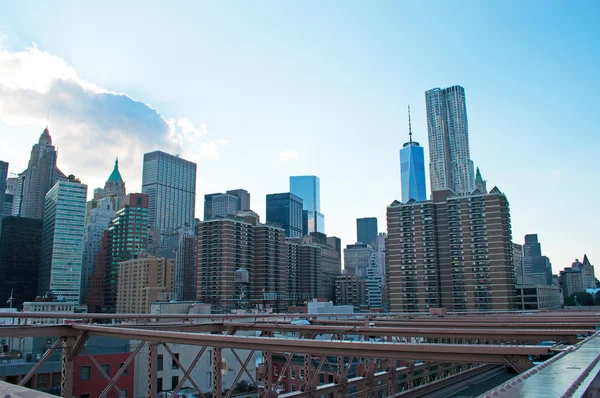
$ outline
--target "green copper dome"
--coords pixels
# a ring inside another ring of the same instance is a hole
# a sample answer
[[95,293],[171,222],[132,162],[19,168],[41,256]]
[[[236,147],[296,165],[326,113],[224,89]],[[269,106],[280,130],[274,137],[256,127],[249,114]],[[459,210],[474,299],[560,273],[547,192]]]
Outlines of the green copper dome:
[[121,183],[124,181],[123,180],[120,173],[118,169],[118,157],[115,161],[114,169],[113,170],[107,181],[108,182],[114,182]]

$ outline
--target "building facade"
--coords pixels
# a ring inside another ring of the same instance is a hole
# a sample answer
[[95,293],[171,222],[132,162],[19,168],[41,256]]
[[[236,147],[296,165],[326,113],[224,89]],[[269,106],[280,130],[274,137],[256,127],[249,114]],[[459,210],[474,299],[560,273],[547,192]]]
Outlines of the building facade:
[[133,193],[126,196],[123,200],[123,207],[118,210],[108,230],[107,253],[102,256],[106,263],[103,268],[104,272],[104,291],[102,312],[114,313],[116,311],[119,268],[121,262],[135,259],[141,254],[148,252],[149,202],[149,195]]
[[378,235],[378,229],[377,218],[373,217],[366,217],[364,218],[359,218],[356,220],[357,234],[357,242],[367,244],[372,246]]
[[[317,290],[306,290],[301,286],[300,291],[303,293],[313,293],[311,298],[325,298],[331,301],[335,300],[335,280],[341,273],[341,258],[339,250],[332,244],[338,238],[332,237],[327,237],[324,233],[313,232],[303,237],[303,246],[311,247],[306,263],[301,256],[301,266],[300,277],[302,282],[304,278],[316,280],[316,284]],[[312,256],[318,253],[316,267]],[[318,247],[318,251],[313,249]]]
[[1,220],[2,226],[0,230],[0,302],[5,303],[13,294],[12,308],[19,308],[25,302],[34,300],[38,292],[38,275],[39,271],[43,220],[20,217],[8,216]]
[[197,299],[212,305],[218,311],[234,307],[240,298],[234,295],[235,290],[234,283],[235,271],[242,267],[250,273],[250,283],[252,282],[253,262],[254,251],[253,244],[254,229],[251,223],[238,216],[229,215],[224,218],[212,219],[199,223],[199,230],[197,256]]
[[[400,164],[401,180],[402,202],[406,203],[411,199],[422,201],[426,200],[425,170],[424,149],[418,143],[412,139],[412,129],[410,117],[410,105],[408,109],[409,125],[409,141],[405,143],[400,151]],[[367,244],[372,242],[363,242]]]
[[583,271],[579,268],[574,267],[570,268],[566,268],[560,272],[559,279],[564,298],[570,297],[573,293],[585,291],[584,284],[584,278]]
[[175,295],[175,259],[161,258],[141,255],[135,259],[119,263],[117,289],[117,303],[116,307],[117,313],[139,313],[141,314],[150,312],[150,304],[159,301],[170,301]]
[[523,245],[515,243],[513,243],[513,265],[515,272],[516,284],[522,284],[524,279],[523,270]]
[[547,285],[552,285],[552,269],[548,257],[542,255],[541,246],[538,240],[538,234],[529,234],[525,236],[525,242],[523,246],[523,272],[524,276],[529,276],[538,278],[543,283]]
[[24,217],[42,219],[44,210],[46,193],[59,181],[65,181],[66,177],[57,167],[57,152],[55,148],[52,144],[52,140],[47,126],[39,138],[38,144],[33,145],[27,169],[23,172],[19,174],[17,188],[15,195],[14,205],[17,209],[13,210],[14,214]]
[[324,233],[324,216],[321,212],[320,201],[320,179],[316,176],[290,176],[290,192],[303,200],[303,236],[311,232],[317,232]]
[[192,227],[181,227],[178,232],[177,237],[177,248],[175,256],[176,261],[175,280],[175,291],[177,300],[186,301],[196,301],[197,287],[196,288],[197,279],[197,239]]
[[347,275],[356,276],[362,279],[367,279],[367,270],[371,261],[374,250],[371,245],[359,242],[359,243],[348,245],[344,250],[344,270]]
[[96,269],[98,254],[101,248],[101,243],[104,232],[108,230],[110,225],[116,214],[114,201],[109,198],[103,198],[97,201],[95,208],[91,209],[87,215],[84,233],[84,246],[82,268],[81,293],[82,303],[86,303],[89,291],[91,279]]
[[468,126],[465,91],[460,85],[446,88],[435,88],[425,92],[426,100],[427,124],[429,143],[431,191],[450,190],[457,194],[469,194],[475,189],[474,178],[474,166],[470,156]]
[[74,178],[70,178],[69,181],[59,181],[48,192],[46,196],[43,213],[43,220],[42,241],[40,255],[40,269],[38,283],[38,294],[44,297],[50,290],[57,297],[62,296],[66,302],[80,304],[83,248],[84,244],[83,238],[84,232],[87,186]]
[[267,222],[276,223],[280,224],[283,227],[288,238],[301,238],[303,234],[302,218],[303,214],[303,202],[301,198],[291,193],[279,193],[275,194],[268,194],[266,197],[266,216]]
[[571,267],[580,269],[582,272],[584,289],[596,289],[596,281],[594,267],[590,262],[587,256],[584,253],[583,262],[580,262],[577,258]]
[[356,276],[346,275],[341,275],[336,277],[335,284],[335,305],[350,305],[356,308],[367,305],[367,281]]
[[284,312],[288,305],[290,304],[288,294],[286,281],[290,276],[286,273],[288,270],[288,256],[286,242],[285,230],[276,224],[257,224],[254,226],[253,241],[254,252],[252,270],[252,281],[253,291],[251,298],[258,301],[263,300],[263,306],[272,308],[278,312]]
[[467,196],[455,195],[450,191],[433,192],[433,200],[422,202],[409,201],[408,205],[396,201],[387,209],[388,227],[388,237],[386,252],[388,296],[390,300],[390,310],[394,312],[411,311],[423,312],[436,307],[444,307],[451,311],[505,311],[515,309],[515,284],[512,257],[512,242],[509,203],[505,195],[495,188],[488,194],[479,194]]
[[238,210],[244,211],[251,210],[250,203],[250,193],[247,191],[243,189],[237,189],[233,190],[229,190],[225,192],[228,194],[233,195],[237,197],[238,199]]
[[525,277],[522,283],[516,284],[517,292],[517,297],[518,309],[527,311],[536,310],[553,310],[561,308],[562,300],[561,301],[562,296],[560,287],[552,285],[541,284],[538,278],[532,277]]
[[0,161],[0,224],[3,217],[11,214],[4,211],[5,205],[5,197],[7,189],[7,182],[8,170],[9,164],[6,162]]
[[195,214],[196,184],[196,164],[176,156],[159,151],[144,154],[142,184],[142,193],[149,195],[148,207],[149,223],[151,227],[156,227],[160,231],[164,247],[167,236],[172,235],[180,226],[193,226]]

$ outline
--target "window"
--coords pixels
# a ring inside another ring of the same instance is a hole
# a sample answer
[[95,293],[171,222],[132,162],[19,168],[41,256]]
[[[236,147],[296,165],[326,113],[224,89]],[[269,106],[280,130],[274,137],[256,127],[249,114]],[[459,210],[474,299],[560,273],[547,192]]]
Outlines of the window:
[[291,390],[292,392],[296,391],[296,387],[295,384],[292,383],[291,386]]
[[[128,367],[123,371],[122,376],[128,376],[128,369],[129,371]],[[119,368],[120,370],[124,365],[124,363],[120,363]]]
[[172,360],[172,369],[177,369],[178,367],[177,363],[175,359],[179,360],[179,353],[174,353],[174,358]]
[[159,392],[163,391],[163,379],[161,378],[157,378],[157,392]]
[[157,358],[157,370],[163,370],[163,355],[158,355]]
[[275,364],[273,366],[273,371],[275,376],[278,376],[279,372],[278,366],[279,365]]
[[175,389],[179,383],[179,376],[172,376],[172,382],[171,389]]
[[291,379],[295,379],[295,370],[292,366],[290,369],[290,377]]
[[80,398],[90,398],[90,394],[88,393],[84,393],[86,394],[80,394]]
[[40,389],[44,389],[49,388],[49,374],[39,374],[37,377],[37,388]]
[[83,380],[89,380],[91,377],[91,366],[81,366],[80,371],[80,379]]
[[61,381],[61,373],[57,372],[52,374],[52,387],[60,387]]
[[[110,364],[102,364],[101,367],[107,375],[108,376],[110,377]],[[100,378],[104,378],[104,377],[101,372]]]
[[299,378],[302,380],[304,380],[304,370],[305,369],[301,368],[299,370]]
[[126,389],[122,389],[122,395],[119,395],[119,398],[127,398],[128,396],[128,390]]

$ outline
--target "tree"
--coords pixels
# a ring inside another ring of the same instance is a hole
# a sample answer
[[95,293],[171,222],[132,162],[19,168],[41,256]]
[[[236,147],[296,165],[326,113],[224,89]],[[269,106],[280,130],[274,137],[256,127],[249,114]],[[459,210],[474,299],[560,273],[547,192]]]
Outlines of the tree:
[[596,305],[600,305],[600,290],[595,293],[595,303]]
[[565,306],[590,306],[594,305],[594,298],[591,293],[585,292],[575,292],[569,297],[565,300]]

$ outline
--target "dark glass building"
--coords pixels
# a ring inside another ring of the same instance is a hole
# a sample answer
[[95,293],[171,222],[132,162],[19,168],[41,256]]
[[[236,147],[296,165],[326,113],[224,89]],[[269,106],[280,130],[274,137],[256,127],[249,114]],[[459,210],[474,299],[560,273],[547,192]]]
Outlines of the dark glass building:
[[313,232],[317,232],[324,233],[324,216],[320,211],[320,179],[316,176],[290,176],[290,192],[303,200],[304,219],[303,222],[303,235]]
[[33,301],[37,294],[43,220],[22,217],[6,216],[2,221],[2,228],[0,234],[0,302],[5,303],[8,299],[13,288],[13,308],[18,308],[26,301]]
[[267,222],[280,223],[285,230],[286,237],[303,237],[303,227],[302,223],[303,215],[303,200],[299,197],[291,193],[277,193],[275,194],[268,194],[266,197],[266,212]]
[[530,276],[538,278],[539,280],[548,285],[552,285],[552,269],[548,257],[542,255],[541,246],[538,240],[538,234],[529,234],[525,236],[525,242],[523,246],[523,272],[525,276]]
[[357,226],[357,242],[359,242],[371,245],[377,239],[378,233],[377,218],[373,217],[366,217],[364,218],[360,218],[356,220]]

